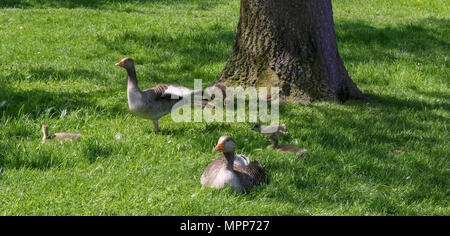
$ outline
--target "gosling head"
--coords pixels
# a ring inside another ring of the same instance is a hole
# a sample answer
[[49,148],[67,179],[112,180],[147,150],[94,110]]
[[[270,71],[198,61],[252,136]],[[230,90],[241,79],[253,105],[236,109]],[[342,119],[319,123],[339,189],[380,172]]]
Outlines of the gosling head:
[[130,69],[134,68],[134,60],[132,58],[126,57],[127,58],[123,58],[123,59],[114,65],[122,67],[126,69]]
[[258,131],[256,132],[261,132],[261,125],[260,124],[256,124],[252,126],[251,130]]
[[48,124],[43,124],[42,126],[43,138],[43,142],[45,142],[48,137]]
[[42,126],[42,130],[44,134],[48,134],[48,126],[49,128],[48,124],[43,124]]
[[219,138],[218,143],[214,149],[213,148],[213,152],[217,151],[221,151],[225,153],[229,153],[234,152],[235,148],[235,145],[233,139],[229,136],[223,136]]

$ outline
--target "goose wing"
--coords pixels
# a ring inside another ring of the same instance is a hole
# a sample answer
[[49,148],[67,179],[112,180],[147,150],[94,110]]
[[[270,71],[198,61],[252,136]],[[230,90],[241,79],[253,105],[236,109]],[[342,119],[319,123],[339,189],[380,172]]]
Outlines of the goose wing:
[[249,165],[250,161],[251,160],[247,157],[243,155],[239,154],[238,153],[235,157],[234,164],[236,165],[240,165],[245,166]]
[[266,181],[266,173],[263,165],[256,161],[252,162],[246,166],[236,165],[234,167],[235,172],[237,175],[246,192],[249,192],[253,187],[262,183]]
[[153,88],[155,92],[157,98],[161,98],[178,99],[184,97],[191,96],[195,96],[201,99],[202,95],[202,90],[192,90],[188,88],[182,86],[169,84],[160,84]]

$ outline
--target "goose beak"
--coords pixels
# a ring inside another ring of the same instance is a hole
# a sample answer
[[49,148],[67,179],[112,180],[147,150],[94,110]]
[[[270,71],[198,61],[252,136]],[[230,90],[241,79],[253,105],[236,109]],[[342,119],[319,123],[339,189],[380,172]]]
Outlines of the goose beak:
[[213,152],[218,151],[223,151],[223,142],[219,143],[217,145],[213,150]]
[[114,65],[117,66],[123,67],[124,65],[124,61],[123,60],[119,62]]

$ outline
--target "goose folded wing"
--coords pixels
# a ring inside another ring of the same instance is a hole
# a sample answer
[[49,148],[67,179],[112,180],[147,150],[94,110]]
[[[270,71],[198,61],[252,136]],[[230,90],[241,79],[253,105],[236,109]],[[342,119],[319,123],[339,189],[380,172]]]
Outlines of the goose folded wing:
[[234,164],[241,165],[241,166],[245,166],[249,165],[250,161],[251,160],[247,157],[240,154],[237,154],[235,157],[235,159]]

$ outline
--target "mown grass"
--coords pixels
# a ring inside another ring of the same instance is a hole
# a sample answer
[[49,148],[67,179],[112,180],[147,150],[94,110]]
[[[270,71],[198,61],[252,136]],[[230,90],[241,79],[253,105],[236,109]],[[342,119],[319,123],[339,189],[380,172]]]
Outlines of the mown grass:
[[[122,69],[114,67],[114,63],[126,56],[135,58],[141,88],[147,88],[164,81],[192,87],[194,78],[203,79],[205,85],[217,79],[231,51],[239,12],[239,1],[162,0],[136,1],[109,0],[99,1],[5,0],[0,3],[0,215],[450,215],[450,160],[449,131],[450,79],[448,54],[450,43],[448,1],[419,1],[415,0],[375,1],[334,0],[334,13],[339,49],[351,77],[370,99],[370,103],[351,101],[341,104],[315,102],[308,105],[290,105],[281,107],[281,122],[288,124],[290,135],[281,138],[283,143],[293,143],[297,138],[298,146],[308,148],[308,153],[302,158],[267,150],[264,138],[250,131],[251,123],[174,123],[168,115],[160,121],[161,135],[154,135],[151,121],[140,119],[128,113],[126,99],[126,74]],[[233,135],[238,151],[265,164],[268,174],[268,183],[247,195],[237,195],[229,190],[219,191],[200,187],[199,178],[210,159],[217,156],[210,151],[221,135]],[[52,131],[78,132],[85,135],[80,142],[41,144],[40,125],[48,122]],[[117,133],[124,134],[121,140],[114,139]]]

